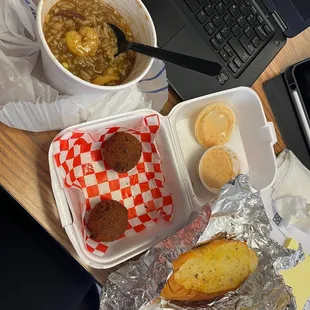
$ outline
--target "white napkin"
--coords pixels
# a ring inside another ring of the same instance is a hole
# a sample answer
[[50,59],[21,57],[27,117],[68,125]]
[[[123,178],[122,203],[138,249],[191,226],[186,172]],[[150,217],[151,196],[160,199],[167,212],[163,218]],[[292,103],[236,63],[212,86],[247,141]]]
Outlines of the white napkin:
[[41,131],[61,129],[80,123],[139,109],[150,108],[160,111],[168,98],[168,86],[165,67],[163,61],[155,60],[149,72],[138,84],[117,93],[109,93],[97,94],[87,93],[83,95],[69,96],[63,96],[46,84],[39,53],[40,47],[37,40],[35,19],[38,0],[0,0],[0,117],[0,121],[9,126],[30,131]]
[[285,150],[277,157],[277,163],[278,169],[276,179],[270,192],[271,196],[269,208],[268,212],[270,217],[277,226],[280,231],[288,238],[293,238],[302,244],[305,251],[310,255],[310,172],[298,159],[290,150]]
[[303,309],[304,310],[310,310],[310,296],[309,299],[305,305]]

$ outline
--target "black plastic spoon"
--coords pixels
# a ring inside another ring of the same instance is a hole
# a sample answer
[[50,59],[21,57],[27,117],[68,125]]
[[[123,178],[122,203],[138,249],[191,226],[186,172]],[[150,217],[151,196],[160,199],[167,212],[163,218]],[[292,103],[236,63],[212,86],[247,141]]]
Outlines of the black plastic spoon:
[[117,56],[121,53],[128,50],[132,50],[139,53],[152,57],[184,67],[210,76],[215,76],[219,75],[222,69],[221,65],[215,62],[202,59],[173,52],[162,49],[149,46],[134,42],[127,41],[126,37],[123,31],[113,24],[109,24],[114,31],[116,35],[118,42],[118,53],[114,56]]

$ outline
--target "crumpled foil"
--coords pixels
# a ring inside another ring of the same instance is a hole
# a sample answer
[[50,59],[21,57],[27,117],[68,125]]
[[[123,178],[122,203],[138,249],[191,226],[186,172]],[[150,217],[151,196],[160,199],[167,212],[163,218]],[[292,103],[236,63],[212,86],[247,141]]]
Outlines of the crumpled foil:
[[[176,309],[199,310],[205,309],[214,310],[219,309],[223,310],[234,309],[265,309],[269,310],[276,309],[296,309],[296,304],[290,287],[286,286],[282,277],[277,271],[292,268],[305,258],[301,245],[297,251],[283,248],[269,237],[271,227],[260,196],[260,192],[250,186],[248,177],[240,174],[231,184],[227,184],[223,189],[219,198],[212,206],[212,215],[210,219],[210,206],[204,206],[194,221],[185,227],[176,234],[166,239],[153,247],[136,261],[131,261],[116,272],[110,274],[103,288],[100,306],[100,310],[139,310]],[[259,258],[258,268],[243,284],[239,289],[228,293],[223,297],[210,303],[205,302],[170,302],[158,297],[169,276],[172,272],[172,261],[181,254],[192,248],[198,243],[209,240],[218,234],[224,234],[235,239],[246,241],[249,247],[255,250]]]

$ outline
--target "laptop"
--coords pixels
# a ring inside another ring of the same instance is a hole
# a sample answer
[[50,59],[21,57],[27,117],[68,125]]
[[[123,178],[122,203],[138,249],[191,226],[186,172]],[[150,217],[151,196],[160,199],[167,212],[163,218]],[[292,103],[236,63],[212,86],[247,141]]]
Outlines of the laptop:
[[158,41],[158,46],[165,49],[218,62],[224,67],[221,73],[218,77],[211,77],[167,63],[166,66],[169,83],[173,87],[183,100],[231,88],[242,85],[251,86],[285,44],[287,37],[292,37],[300,33],[310,25],[310,0],[142,0],[151,14],[157,31]]

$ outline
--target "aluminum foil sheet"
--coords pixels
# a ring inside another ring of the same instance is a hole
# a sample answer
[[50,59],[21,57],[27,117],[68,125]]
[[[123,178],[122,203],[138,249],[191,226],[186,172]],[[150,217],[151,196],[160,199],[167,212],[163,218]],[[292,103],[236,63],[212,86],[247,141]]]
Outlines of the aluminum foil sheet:
[[[260,195],[259,191],[250,186],[248,177],[240,174],[233,183],[225,185],[218,200],[212,206],[212,215],[210,219],[211,210],[209,206],[203,207],[196,219],[176,234],[167,238],[152,248],[137,260],[128,263],[117,271],[111,274],[103,288],[100,310],[131,310],[184,309],[191,310],[210,309],[214,310],[219,309],[223,310],[234,309],[264,309],[269,310],[296,309],[295,301],[290,287],[286,286],[282,277],[277,271],[292,268],[305,258],[301,247],[296,251],[286,249],[268,237],[271,229]],[[194,247],[197,243],[204,242],[218,236],[224,236],[244,241],[258,253],[259,263],[257,270],[243,284],[240,288],[211,303],[204,302],[186,303],[170,302],[158,297],[169,276],[172,272],[172,260],[176,259],[179,255]]]

